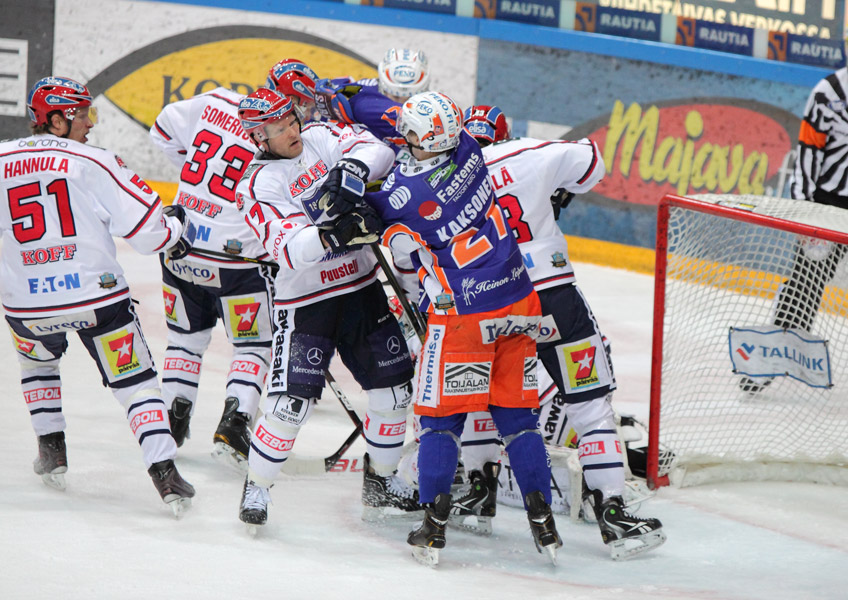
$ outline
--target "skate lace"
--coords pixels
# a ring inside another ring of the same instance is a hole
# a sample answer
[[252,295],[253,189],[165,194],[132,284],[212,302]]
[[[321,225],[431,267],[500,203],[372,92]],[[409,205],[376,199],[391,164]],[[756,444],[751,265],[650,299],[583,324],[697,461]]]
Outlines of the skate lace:
[[405,481],[396,475],[386,478],[386,488],[389,493],[402,498],[413,498],[414,494],[414,490],[409,486],[407,485]]
[[269,489],[250,483],[249,483],[245,492],[245,495],[243,503],[243,508],[248,509],[252,509],[265,510],[270,500],[270,496]]

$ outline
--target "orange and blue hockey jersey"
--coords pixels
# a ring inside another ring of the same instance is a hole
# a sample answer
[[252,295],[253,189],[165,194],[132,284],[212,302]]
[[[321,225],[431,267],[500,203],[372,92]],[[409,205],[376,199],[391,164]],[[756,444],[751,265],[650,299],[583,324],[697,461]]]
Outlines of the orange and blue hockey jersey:
[[[458,147],[427,161],[412,160],[397,167],[386,179],[379,192],[367,194],[366,198],[386,224],[382,242],[391,249],[396,266],[405,278],[416,277],[429,302],[428,310],[437,314],[473,314],[502,308],[527,296],[533,289],[515,239],[495,198],[483,156],[476,141],[463,131]],[[415,284],[407,280],[404,289],[414,290]]]

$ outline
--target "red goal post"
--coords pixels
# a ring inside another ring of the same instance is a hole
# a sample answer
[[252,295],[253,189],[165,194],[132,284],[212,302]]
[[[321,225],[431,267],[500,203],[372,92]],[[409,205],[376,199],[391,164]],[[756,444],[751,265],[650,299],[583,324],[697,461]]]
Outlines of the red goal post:
[[848,210],[802,201],[756,196],[708,195],[691,198],[669,195],[662,198],[658,208],[647,478],[650,486],[699,484],[717,480],[786,479],[848,484],[848,259]]

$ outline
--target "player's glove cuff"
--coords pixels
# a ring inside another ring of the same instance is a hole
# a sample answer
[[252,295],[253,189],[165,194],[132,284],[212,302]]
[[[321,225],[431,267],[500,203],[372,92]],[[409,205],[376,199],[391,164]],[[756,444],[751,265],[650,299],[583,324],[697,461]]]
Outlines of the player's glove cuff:
[[342,159],[336,163],[329,173],[319,192],[319,198],[318,207],[325,212],[328,217],[332,217],[347,213],[362,204],[362,199],[366,189],[366,184],[370,171],[367,165],[361,161],[354,159]]

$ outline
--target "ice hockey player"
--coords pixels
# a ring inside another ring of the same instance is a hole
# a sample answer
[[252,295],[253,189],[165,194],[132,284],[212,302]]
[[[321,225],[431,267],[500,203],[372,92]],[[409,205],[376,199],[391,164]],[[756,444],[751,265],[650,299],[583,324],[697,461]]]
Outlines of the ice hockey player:
[[540,306],[517,245],[497,204],[479,146],[462,128],[462,114],[450,98],[434,91],[411,96],[403,105],[398,124],[414,159],[396,168],[376,194],[368,194],[368,202],[377,210],[386,227],[382,237],[402,271],[415,273],[430,302],[427,336],[424,342],[415,392],[415,412],[422,428],[418,466],[420,499],[425,508],[424,522],[407,537],[416,558],[424,564],[438,564],[439,550],[445,546],[445,527],[451,507],[451,487],[457,467],[460,435],[468,412],[489,410],[510,456],[523,497],[536,547],[554,559],[561,543],[550,507],[550,469],[537,421],[538,397],[535,385],[528,385],[524,374],[536,370],[535,338],[541,319]]
[[[578,455],[603,540],[609,546],[613,559],[625,559],[658,546],[667,539],[659,520],[634,516],[626,511],[622,498],[625,488],[625,463],[611,402],[612,392],[616,386],[611,361],[606,351],[599,326],[584,295],[576,284],[566,241],[556,219],[573,194],[586,193],[605,176],[604,163],[597,145],[587,138],[576,141],[546,141],[529,138],[510,139],[506,119],[499,107],[480,105],[466,109],[465,128],[481,146],[498,202],[507,214],[507,223],[516,238],[526,267],[541,302],[543,321],[537,348],[540,360],[556,384],[564,407],[559,411],[551,404],[541,417],[544,428],[561,444],[567,430],[573,428],[578,437]],[[487,448],[478,439],[486,436],[484,427],[465,433],[478,441],[464,448],[463,459],[473,484],[469,494],[454,504],[455,514],[474,513],[494,502],[482,491],[492,488],[492,475],[485,458],[475,457],[474,448]],[[475,473],[484,485],[474,487]]]
[[314,72],[299,61],[289,59],[274,66],[269,73],[267,85],[295,99],[305,114],[312,114],[316,109],[323,118],[347,124],[361,124],[376,137],[393,147],[398,155],[397,162],[401,162],[408,157],[406,143],[395,127],[401,103],[412,95],[428,90],[430,79],[428,61],[423,51],[393,48],[388,50],[378,66],[378,79],[353,80],[348,77],[329,79],[313,79]]
[[196,230],[180,208],[163,211],[158,195],[114,153],[85,145],[96,118],[90,92],[85,86],[67,77],[51,76],[37,81],[26,98],[32,136],[0,143],[0,193],[9,200],[0,207],[0,222],[4,243],[0,267],[3,304],[21,368],[21,383],[40,451],[33,467],[47,485],[63,490],[68,467],[59,362],[68,347],[67,334],[75,331],[101,373],[104,382],[124,409],[156,489],[177,516],[190,505],[195,489],[182,478],[173,462],[177,448],[171,434],[151,354],[146,344],[111,236],[121,237],[142,254],[163,252],[176,259],[188,253]]
[[361,127],[314,122],[302,128],[291,100],[279,93],[262,87],[241,101],[239,111],[242,127],[261,150],[237,187],[236,199],[257,236],[280,267],[276,280],[273,314],[276,325],[266,413],[259,418],[252,437],[240,518],[253,528],[266,522],[270,488],[324,386],[325,374],[335,350],[369,397],[363,434],[367,445],[362,496],[364,519],[422,514],[416,494],[395,472],[405,437],[407,407],[411,399],[412,364],[397,321],[390,312],[385,294],[377,277],[378,265],[372,250],[364,247],[378,239],[373,212],[364,207],[333,221],[318,207],[321,197],[361,199],[366,183],[387,174],[395,153]]
[[217,89],[164,106],[150,130],[151,139],[180,170],[179,185],[174,204],[183,207],[197,226],[199,233],[191,252],[179,261],[162,256],[163,293],[168,334],[162,381],[163,398],[168,406],[172,432],[179,447],[190,434],[189,425],[197,399],[201,368],[216,322],[222,320],[232,351],[224,396],[223,413],[213,437],[213,456],[246,472],[251,426],[258,408],[270,362],[272,337],[271,306],[273,295],[273,277],[270,267],[250,261],[268,259],[268,254],[246,223],[235,202],[235,187],[253,157],[255,147],[242,129],[237,113],[238,105],[243,96],[227,89]]

